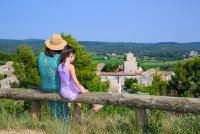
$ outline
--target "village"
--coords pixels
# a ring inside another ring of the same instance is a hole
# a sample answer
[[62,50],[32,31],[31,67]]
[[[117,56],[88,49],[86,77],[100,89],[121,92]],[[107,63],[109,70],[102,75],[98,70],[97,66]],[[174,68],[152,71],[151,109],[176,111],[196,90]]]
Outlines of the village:
[[158,74],[160,75],[162,79],[167,81],[170,80],[171,76],[174,73],[170,71],[161,71],[158,69],[152,68],[145,71],[140,67],[139,68],[136,59],[136,57],[134,57],[134,54],[130,52],[127,53],[125,53],[125,60],[120,67],[122,71],[112,72],[102,72],[102,70],[105,64],[104,63],[100,63],[97,65],[98,71],[98,73],[97,73],[101,78],[102,81],[110,81],[110,90],[111,88],[113,92],[117,92],[121,93],[123,91],[124,87],[124,81],[127,79],[133,78],[137,79],[138,83],[139,84],[145,86],[150,86],[152,83],[154,74]]

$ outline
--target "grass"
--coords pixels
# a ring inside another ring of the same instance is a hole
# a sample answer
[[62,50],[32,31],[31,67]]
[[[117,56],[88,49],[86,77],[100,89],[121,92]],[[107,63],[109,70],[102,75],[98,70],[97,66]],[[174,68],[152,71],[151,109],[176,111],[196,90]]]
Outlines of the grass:
[[134,114],[134,110],[130,110],[128,113],[132,116],[129,116],[121,115],[115,112],[110,113],[106,112],[106,114],[102,110],[102,112],[90,114],[90,112],[89,111],[85,112],[82,114],[83,120],[83,125],[78,124],[76,120],[72,119],[68,124],[65,124],[61,121],[57,119],[53,118],[49,115],[48,114],[44,114],[41,119],[42,120],[31,121],[30,114],[31,113],[26,112],[16,115],[9,114],[3,111],[0,115],[1,120],[0,121],[0,129],[5,129],[3,130],[12,129],[16,130],[29,129],[39,131],[44,131],[49,134],[58,134],[73,133],[71,134],[81,133],[85,134],[86,133],[90,134],[109,133],[115,133],[117,134],[126,132],[131,131],[136,131],[135,123],[133,124],[129,124],[130,120],[130,119],[135,120]]
[[80,125],[73,119],[66,124],[57,119],[52,118],[49,114],[45,113],[40,120],[32,121],[31,122],[30,113],[26,112],[19,114],[9,114],[5,111],[1,111],[0,116],[0,129],[12,129],[16,130],[29,129],[39,131],[44,131],[48,134],[67,134],[65,133],[78,134],[80,133],[85,134],[106,134],[110,133],[121,134],[141,134],[145,133],[158,134],[167,134],[171,133],[182,134],[198,134],[200,131],[200,115],[184,114],[177,114],[155,110],[148,110],[149,118],[149,125],[142,129],[138,129],[136,125],[135,114],[135,110],[132,108],[127,108],[116,106],[117,107],[111,106],[104,108],[101,112],[92,114],[88,111],[83,110],[82,116],[83,118],[83,125]]

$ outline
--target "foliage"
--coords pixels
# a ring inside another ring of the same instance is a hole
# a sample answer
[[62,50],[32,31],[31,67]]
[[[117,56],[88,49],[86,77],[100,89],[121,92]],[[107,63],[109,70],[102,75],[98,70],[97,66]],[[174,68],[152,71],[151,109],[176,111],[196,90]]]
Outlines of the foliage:
[[109,63],[107,65],[106,63],[102,70],[104,72],[112,72],[117,71],[117,70],[119,66],[120,65],[116,64],[113,65]]
[[15,54],[4,53],[6,52],[0,52],[0,61],[5,61],[3,62],[7,61],[11,61],[14,55]]
[[185,63],[183,63],[179,62],[176,66],[174,70],[175,75],[173,77],[172,75],[172,79],[169,81],[168,88],[169,89],[168,91],[170,95],[179,96],[183,96],[198,97],[200,94],[200,59],[199,57],[195,57],[197,58],[191,59]]
[[168,119],[169,125],[168,129],[167,126],[165,127],[167,132],[165,133],[167,133],[171,132],[169,133],[184,134],[199,134],[200,130],[200,117],[199,115],[188,114],[184,114],[177,116],[174,118],[170,117],[170,119]]
[[3,65],[5,65],[6,62],[5,61],[1,61],[0,59],[0,66]]
[[133,83],[128,91],[130,93],[135,93],[140,92],[141,89],[145,87],[144,86],[136,83]]
[[169,65],[171,64],[167,65],[162,65],[160,66],[160,70],[168,71],[172,71],[175,65],[173,64]]
[[5,74],[0,74],[0,80],[7,78],[7,75]]
[[7,114],[16,115],[14,114],[18,115],[22,113],[23,110],[24,112],[24,107],[23,103],[20,102],[22,101],[16,101],[8,99],[1,99],[0,104],[0,113],[4,112],[2,111],[9,113]]
[[21,45],[17,50],[17,54],[15,58],[14,59],[14,67],[15,71],[14,73],[19,81],[19,87],[28,88],[39,87],[40,85],[40,79],[38,70],[37,65],[37,60],[35,56],[34,57],[34,53],[28,46],[24,45]]
[[109,81],[101,82],[101,78],[98,76],[96,76],[96,77],[87,83],[87,88],[91,90],[89,91],[100,92],[107,92],[110,84]]
[[167,81],[163,80],[162,79],[160,75],[158,74],[154,74],[152,84],[153,85],[141,88],[141,91],[147,93],[149,93],[151,95],[157,95],[161,96],[163,95],[167,95]]
[[7,61],[11,61],[15,55],[16,54],[11,54],[3,52],[0,52],[0,65],[5,65]]
[[[178,134],[198,134],[200,130],[200,124],[199,126],[200,117],[199,115],[185,114],[180,115],[172,114],[156,110],[151,110],[147,113],[149,113],[149,124],[142,129],[143,130],[138,130],[137,128],[135,116],[135,110],[130,108],[119,106],[117,106],[118,112],[115,111],[115,106],[111,106],[114,108],[109,107],[109,111],[105,111],[101,110],[101,111],[97,113],[93,113],[87,112],[82,114],[83,123],[81,126],[73,117],[68,124],[64,124],[64,123],[52,117],[48,114],[43,115],[41,119],[33,122],[31,119],[30,113],[27,113],[27,111],[23,112],[19,115],[15,114],[11,115],[5,111],[0,111],[0,129],[13,129],[15,130],[30,129],[38,131],[42,131],[53,134],[77,133],[86,133],[90,134],[107,133],[126,134],[130,134],[134,133],[141,134],[145,133],[152,134],[161,134],[159,133],[173,134],[177,133]],[[122,110],[119,110],[119,107],[121,107]]]
[[149,119],[148,117],[149,121],[148,119],[148,125],[146,126],[144,126],[143,131],[144,133],[153,134],[158,134],[162,133],[163,129],[163,125],[164,126],[162,121],[166,116],[164,112],[163,111],[155,110],[149,110],[148,113]]
[[126,79],[124,82],[125,87],[129,89],[130,89],[133,83],[137,83],[137,79],[136,78],[132,79],[134,78],[129,78],[131,79]]

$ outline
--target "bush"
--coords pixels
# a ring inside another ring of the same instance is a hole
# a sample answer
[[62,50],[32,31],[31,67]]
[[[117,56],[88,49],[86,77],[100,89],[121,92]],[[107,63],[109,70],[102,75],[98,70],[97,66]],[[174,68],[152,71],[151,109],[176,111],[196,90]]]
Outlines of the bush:
[[0,59],[0,66],[3,65],[7,64],[4,62],[6,61],[1,61]]
[[113,72],[117,71],[117,70],[119,66],[118,64],[113,65],[111,64],[105,64],[105,65],[102,70],[104,72]]
[[0,80],[7,78],[7,75],[5,74],[0,74]]
[[8,99],[1,99],[0,102],[0,113],[5,112],[12,115],[18,115],[22,113],[24,110],[25,112],[24,108],[24,104],[22,100],[22,102],[20,101],[16,101]]
[[129,89],[130,89],[133,83],[137,83],[137,79],[136,78],[132,79],[134,78],[129,78],[131,79],[126,79],[124,82],[125,87]]
[[185,63],[179,62],[176,66],[174,70],[175,75],[173,75],[171,80],[169,81],[168,88],[168,94],[175,96],[189,96],[196,97],[200,96],[200,81],[199,83],[200,75],[200,59],[199,57],[195,57],[197,58],[191,59]]

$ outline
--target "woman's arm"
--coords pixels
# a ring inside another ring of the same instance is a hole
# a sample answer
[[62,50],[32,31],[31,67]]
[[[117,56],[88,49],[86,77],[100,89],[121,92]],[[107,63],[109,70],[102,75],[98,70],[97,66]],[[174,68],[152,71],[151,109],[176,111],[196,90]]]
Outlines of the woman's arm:
[[86,92],[88,91],[86,89],[82,89],[80,84],[76,76],[75,70],[74,66],[70,64],[69,70],[71,74],[72,78],[73,81],[76,86],[80,91],[81,92],[83,93]]

